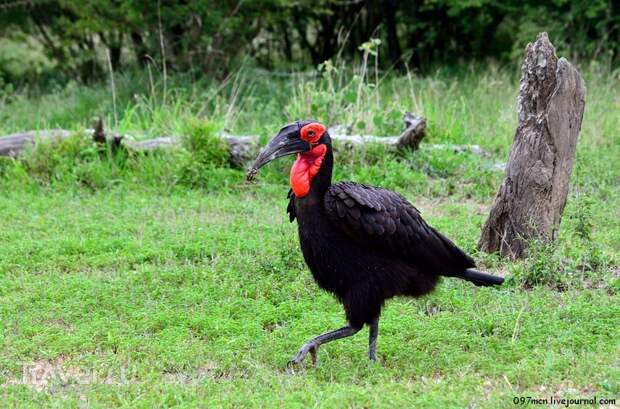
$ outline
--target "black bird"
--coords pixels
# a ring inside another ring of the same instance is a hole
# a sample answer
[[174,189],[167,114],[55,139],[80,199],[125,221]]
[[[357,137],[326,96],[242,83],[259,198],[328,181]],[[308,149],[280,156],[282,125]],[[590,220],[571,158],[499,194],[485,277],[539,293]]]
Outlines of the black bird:
[[321,288],[334,294],[343,305],[348,323],[345,327],[320,335],[304,344],[288,364],[300,364],[310,352],[314,364],[318,349],[322,344],[356,334],[366,323],[369,327],[369,359],[375,361],[379,318],[384,301],[397,295],[417,297],[432,292],[441,276],[455,277],[469,281],[478,286],[501,285],[504,279],[475,270],[475,262],[447,238],[427,224],[422,218],[419,211],[400,194],[384,189],[351,182],[332,183],[333,155],[331,139],[324,125],[312,120],[305,120],[284,126],[259,155],[247,175],[247,180],[252,180],[260,167],[275,159],[286,155],[297,154],[297,158],[291,170],[288,212],[291,222],[297,218],[300,245],[304,258],[316,281]]

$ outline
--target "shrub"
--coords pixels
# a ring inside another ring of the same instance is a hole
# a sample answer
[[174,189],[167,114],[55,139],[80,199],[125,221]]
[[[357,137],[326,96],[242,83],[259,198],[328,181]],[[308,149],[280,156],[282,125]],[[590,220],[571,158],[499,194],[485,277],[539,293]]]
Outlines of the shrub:
[[564,265],[554,244],[539,240],[534,240],[529,243],[527,259],[523,262],[522,269],[517,270],[514,275],[516,280],[524,287],[528,288],[538,285],[546,285],[558,289],[566,289],[569,281],[564,270]]
[[228,143],[217,135],[219,127],[216,123],[198,119],[189,119],[183,129],[183,146],[186,152],[181,169],[180,181],[185,184],[192,186],[205,187],[212,186],[212,181],[208,180],[214,176],[214,170],[218,168],[225,168],[229,167],[230,161],[230,155]]
[[0,156],[0,178],[3,178],[8,175],[9,172],[14,168],[15,164],[14,159],[13,159],[9,157]]
[[65,179],[74,172],[76,166],[81,163],[91,161],[97,159],[97,151],[92,140],[85,138],[81,135],[76,134],[64,139],[60,141],[39,141],[33,146],[28,148],[20,158],[22,164],[29,176],[40,184],[47,185]]

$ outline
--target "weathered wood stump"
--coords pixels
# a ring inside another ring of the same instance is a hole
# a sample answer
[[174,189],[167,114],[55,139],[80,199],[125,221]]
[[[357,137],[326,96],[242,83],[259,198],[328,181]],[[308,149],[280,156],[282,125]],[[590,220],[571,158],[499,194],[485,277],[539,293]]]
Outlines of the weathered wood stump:
[[479,249],[488,252],[499,252],[503,257],[520,258],[526,254],[528,241],[532,239],[555,240],[567,197],[572,168],[585,105],[586,88],[579,72],[564,58],[558,59],[546,33],[540,33],[533,44],[528,44],[522,70],[518,103],[519,122],[506,168],[506,175],[493,204],[478,244]]

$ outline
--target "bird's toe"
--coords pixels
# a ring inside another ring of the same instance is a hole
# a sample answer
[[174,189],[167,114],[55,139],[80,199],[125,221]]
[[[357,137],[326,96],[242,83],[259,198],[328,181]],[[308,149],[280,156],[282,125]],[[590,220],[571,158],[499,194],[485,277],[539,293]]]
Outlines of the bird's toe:
[[305,359],[308,353],[310,352],[313,365],[316,366],[317,358],[317,354],[319,346],[315,342],[310,342],[303,345],[298,352],[292,359],[288,361],[287,367],[291,368],[296,365],[300,365]]

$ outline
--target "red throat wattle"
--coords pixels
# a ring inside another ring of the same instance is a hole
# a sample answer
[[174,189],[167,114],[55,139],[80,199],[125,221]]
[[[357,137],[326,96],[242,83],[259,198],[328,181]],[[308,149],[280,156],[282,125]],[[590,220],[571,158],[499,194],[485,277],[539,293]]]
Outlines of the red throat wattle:
[[309,193],[311,185],[313,179],[319,171],[326,153],[327,151],[327,146],[323,144],[319,144],[314,147],[310,151],[298,154],[295,162],[290,172],[290,184],[295,196],[300,198],[305,196]]

